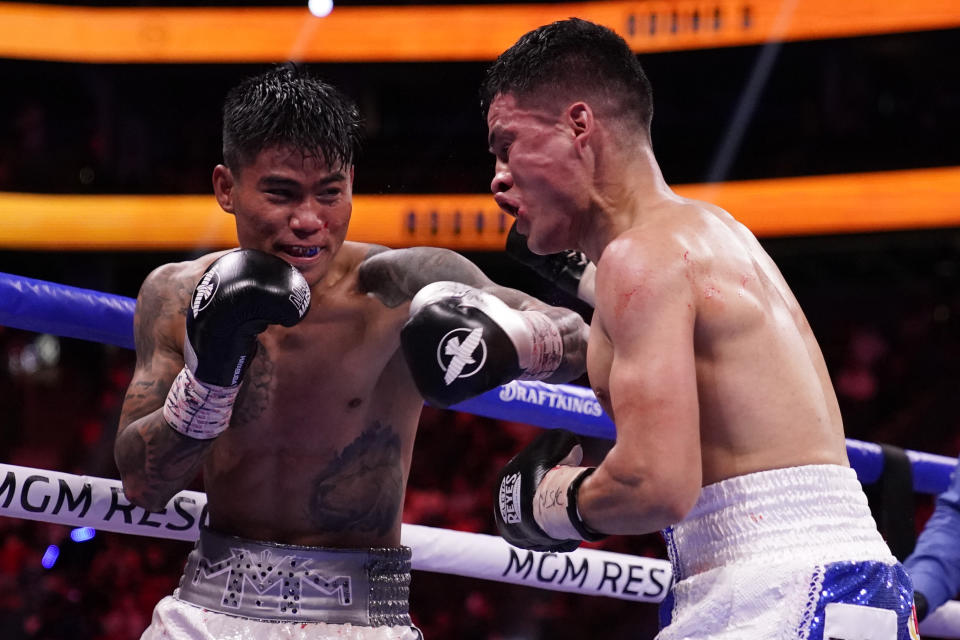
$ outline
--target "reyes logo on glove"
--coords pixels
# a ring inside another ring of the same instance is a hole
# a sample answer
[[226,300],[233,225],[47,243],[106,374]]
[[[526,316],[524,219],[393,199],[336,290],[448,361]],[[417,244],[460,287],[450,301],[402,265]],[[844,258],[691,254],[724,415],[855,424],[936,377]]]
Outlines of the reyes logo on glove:
[[521,474],[517,472],[504,477],[501,483],[499,491],[499,506],[502,519],[507,523],[514,524],[519,523],[521,519],[519,508],[520,498]]
[[192,303],[192,310],[195,317],[209,304],[220,285],[220,277],[217,269],[210,269],[203,277],[199,284],[197,285]]
[[444,381],[448,387],[456,379],[469,377],[481,370],[486,361],[487,353],[486,343],[482,338],[483,329],[478,327],[473,329],[465,328],[454,329],[446,334],[440,341],[437,348],[437,361],[441,369],[445,372]]

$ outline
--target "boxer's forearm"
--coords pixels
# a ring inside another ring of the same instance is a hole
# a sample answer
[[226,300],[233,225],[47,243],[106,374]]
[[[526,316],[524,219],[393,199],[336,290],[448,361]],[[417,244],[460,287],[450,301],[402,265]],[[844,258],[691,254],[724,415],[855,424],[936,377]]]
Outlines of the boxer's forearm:
[[431,247],[412,247],[414,248],[379,251],[374,250],[362,263],[358,272],[358,285],[360,290],[376,297],[386,306],[393,308],[410,301],[425,285],[440,281],[451,281],[483,289],[492,283],[478,267],[461,255],[446,249]]
[[148,510],[157,511],[163,508],[171,497],[188,486],[200,470],[205,454],[214,440],[201,440],[188,437],[174,431],[163,418],[162,411],[159,409],[128,425],[118,434],[115,444],[115,459],[121,474],[125,496],[132,502]]
[[578,491],[578,506],[580,515],[588,527],[603,534],[636,535],[659,531],[681,520],[692,507],[694,502],[677,492],[671,491],[669,487],[659,487],[651,480],[637,473],[619,473],[610,464],[601,464],[590,477],[585,480]]

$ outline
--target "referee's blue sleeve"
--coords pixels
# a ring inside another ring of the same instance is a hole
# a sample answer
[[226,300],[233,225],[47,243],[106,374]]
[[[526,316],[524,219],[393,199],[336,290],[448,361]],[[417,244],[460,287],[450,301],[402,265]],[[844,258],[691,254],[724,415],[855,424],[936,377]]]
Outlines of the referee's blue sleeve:
[[935,509],[920,535],[913,553],[903,562],[913,582],[915,591],[921,592],[927,600],[930,613],[947,601],[955,597],[960,591],[960,467],[952,472],[949,488],[937,497]]

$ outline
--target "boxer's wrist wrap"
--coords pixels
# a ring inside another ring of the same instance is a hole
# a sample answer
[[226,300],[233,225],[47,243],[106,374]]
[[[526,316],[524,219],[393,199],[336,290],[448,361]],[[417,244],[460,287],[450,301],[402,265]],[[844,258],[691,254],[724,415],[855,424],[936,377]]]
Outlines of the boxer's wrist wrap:
[[525,380],[541,380],[549,377],[560,366],[563,355],[563,341],[558,327],[549,317],[540,311],[528,310],[521,313],[531,329],[531,344],[530,359],[529,363],[519,362],[524,372],[518,379]]
[[596,467],[588,467],[583,473],[574,478],[568,488],[568,516],[571,522],[578,532],[581,538],[586,541],[593,542],[601,540],[607,537],[607,535],[593,529],[588,526],[580,514],[578,507],[578,492],[582,483],[596,470]]
[[174,430],[188,437],[205,440],[215,438],[229,426],[234,403],[240,386],[222,387],[203,383],[197,380],[189,368],[184,367],[175,379],[167,396],[163,409],[163,417]]
[[580,467],[560,465],[548,471],[538,486],[534,498],[534,519],[543,531],[549,536],[558,540],[578,540],[597,541],[606,536],[588,528],[577,508],[577,491],[584,480],[593,473],[595,467]]

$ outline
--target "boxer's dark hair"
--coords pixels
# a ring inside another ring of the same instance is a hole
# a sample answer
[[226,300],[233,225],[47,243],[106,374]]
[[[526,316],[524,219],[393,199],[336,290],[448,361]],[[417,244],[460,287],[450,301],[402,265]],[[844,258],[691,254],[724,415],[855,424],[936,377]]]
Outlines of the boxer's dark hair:
[[247,78],[228,92],[223,105],[223,161],[232,171],[238,171],[245,165],[251,163],[262,150],[276,146],[289,148],[307,155],[321,155],[329,167],[353,164],[359,151],[362,123],[357,107],[349,98],[334,87],[311,75],[298,66],[289,63],[277,66],[262,74]]
[[603,99],[614,114],[631,120],[649,133],[653,112],[653,102],[651,85],[637,58],[623,38],[607,28],[581,19],[572,18],[540,27],[524,35],[488,68],[481,90],[481,105],[483,117],[487,117],[491,103],[498,94],[513,95],[523,104],[528,101],[587,100]]

